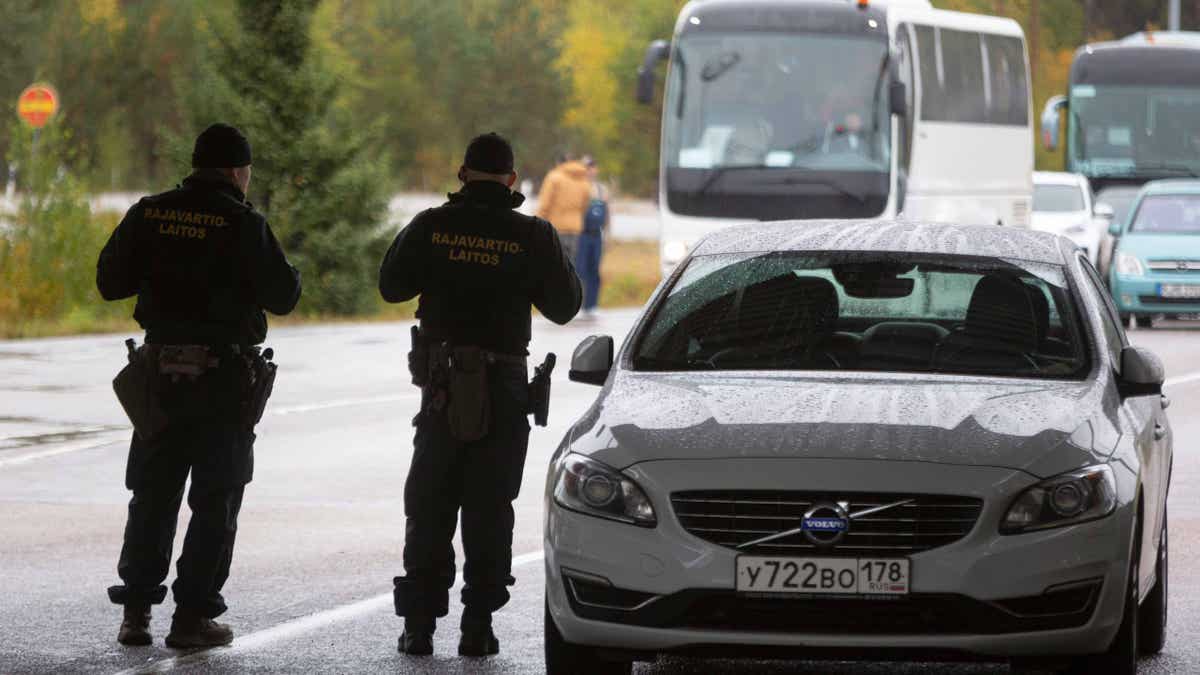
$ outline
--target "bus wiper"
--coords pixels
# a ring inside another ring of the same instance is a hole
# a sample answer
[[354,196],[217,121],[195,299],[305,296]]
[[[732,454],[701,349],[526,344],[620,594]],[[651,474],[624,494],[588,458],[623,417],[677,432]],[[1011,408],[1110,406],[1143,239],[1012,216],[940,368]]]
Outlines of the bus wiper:
[[866,196],[853,191],[836,181],[814,177],[806,177],[788,176],[790,177],[767,180],[763,183],[770,184],[797,185],[818,185],[827,187],[839,193],[856,201],[861,205],[865,204],[867,200]]
[[717,182],[727,173],[733,171],[770,168],[764,165],[758,164],[748,164],[746,165],[725,165],[712,168],[709,176],[702,185],[698,188],[694,194],[698,196],[707,194],[711,187]]
[[1135,172],[1141,173],[1144,168],[1153,171],[1162,171],[1185,174],[1191,177],[1200,177],[1196,169],[1186,165],[1162,163],[1142,164],[1137,164],[1133,167]]

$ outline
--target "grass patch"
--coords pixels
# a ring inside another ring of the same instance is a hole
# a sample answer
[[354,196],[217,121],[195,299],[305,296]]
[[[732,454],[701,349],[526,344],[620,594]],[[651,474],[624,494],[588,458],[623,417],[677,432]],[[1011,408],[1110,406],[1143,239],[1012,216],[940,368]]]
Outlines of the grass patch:
[[658,243],[653,241],[609,241],[605,242],[604,253],[601,266],[601,289],[599,303],[601,307],[639,307],[647,301],[661,278]]
[[[94,301],[70,308],[60,316],[20,318],[9,316],[0,321],[0,339],[19,339],[90,334],[119,333],[137,333],[141,330],[132,319],[133,299],[112,304],[103,302],[93,289]],[[658,243],[638,241],[606,242],[602,268],[601,307],[635,307],[643,305],[659,282]],[[413,319],[416,308],[416,301],[390,305],[377,298],[370,313],[352,316],[300,313],[282,317],[268,315],[271,327],[334,323],[347,323],[400,321]]]

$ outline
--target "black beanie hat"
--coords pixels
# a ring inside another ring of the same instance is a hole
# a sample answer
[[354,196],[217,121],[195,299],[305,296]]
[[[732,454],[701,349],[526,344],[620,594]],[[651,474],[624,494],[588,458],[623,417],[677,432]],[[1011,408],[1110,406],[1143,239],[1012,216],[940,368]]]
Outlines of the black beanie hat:
[[514,166],[514,154],[511,146],[508,141],[494,132],[475,137],[467,147],[463,163],[465,168],[485,173],[496,174],[507,174],[512,173]]
[[247,166],[252,163],[251,146],[246,137],[235,127],[221,123],[217,123],[208,127],[197,137],[192,157],[192,167],[197,168],[233,168]]

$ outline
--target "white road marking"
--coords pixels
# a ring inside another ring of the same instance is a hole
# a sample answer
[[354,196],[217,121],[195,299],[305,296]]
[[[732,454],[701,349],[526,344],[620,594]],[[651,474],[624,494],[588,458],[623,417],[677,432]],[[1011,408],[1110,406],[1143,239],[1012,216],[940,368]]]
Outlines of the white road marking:
[[[161,660],[120,671],[114,675],[140,675],[169,672],[178,667],[205,661],[214,656],[222,656],[254,651],[270,644],[296,637],[332,624],[370,614],[391,606],[393,597],[391,591],[355,602],[294,619],[235,639],[229,647],[206,650]],[[511,565],[515,568],[542,561],[544,556],[541,550],[514,557]],[[461,573],[457,581],[461,582]]]
[[[419,400],[419,394],[406,394],[384,395],[372,397],[338,399],[316,403],[269,407],[266,412],[272,415],[285,416],[293,414],[347,407],[384,404]],[[0,468],[75,452],[96,449],[124,440],[133,428],[129,426],[123,430],[117,431],[112,436],[94,437],[86,440],[58,445],[54,447],[9,458],[0,459]],[[73,432],[91,432],[91,427],[79,430],[69,430]],[[13,438],[0,438],[0,442],[9,441]],[[97,427],[106,429],[110,427]]]
[[344,407],[390,403],[418,400],[420,395],[415,393],[356,398],[342,399],[317,403],[288,406],[275,406],[268,409],[270,413],[282,416],[298,413]]
[[116,443],[122,442],[128,433],[122,431],[120,435],[112,435],[102,440],[96,437],[72,443],[63,444],[53,448],[9,458],[0,459],[0,468],[29,462],[69,453],[97,449]]
[[1165,386],[1175,386],[1185,384],[1196,381],[1200,381],[1200,371],[1198,371],[1166,379],[1164,383]]

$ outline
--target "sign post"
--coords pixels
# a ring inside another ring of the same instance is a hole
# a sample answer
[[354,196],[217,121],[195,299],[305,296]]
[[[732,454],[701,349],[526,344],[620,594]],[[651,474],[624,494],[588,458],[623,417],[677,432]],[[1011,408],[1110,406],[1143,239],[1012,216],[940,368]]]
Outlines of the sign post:
[[42,83],[35,83],[26,88],[18,98],[17,113],[25,123],[33,129],[33,136],[31,148],[31,155],[36,157],[37,145],[40,129],[48,123],[58,110],[58,95],[52,86]]

